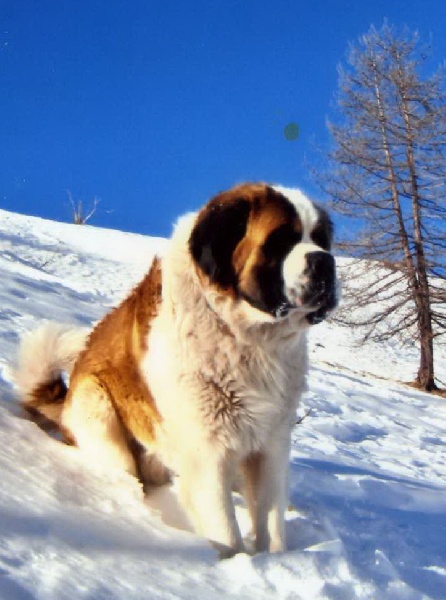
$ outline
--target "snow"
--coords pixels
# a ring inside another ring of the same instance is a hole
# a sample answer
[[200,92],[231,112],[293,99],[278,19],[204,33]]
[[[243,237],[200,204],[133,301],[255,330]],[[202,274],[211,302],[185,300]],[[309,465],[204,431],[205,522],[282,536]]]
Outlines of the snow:
[[[327,322],[313,328],[311,335],[311,365],[309,388],[297,417],[310,413],[295,427],[290,462],[290,505],[287,515],[288,552],[280,554],[239,555],[222,562],[208,542],[192,533],[176,499],[175,488],[161,488],[145,498],[136,480],[129,475],[105,475],[95,465],[95,458],[81,459],[75,448],[66,447],[22,417],[12,386],[12,366],[20,335],[47,319],[90,326],[121,299],[145,272],[155,252],[162,252],[167,241],[86,226],[62,224],[0,211],[0,598],[6,600],[123,599],[242,599],[421,600],[446,598],[446,401],[398,383],[412,378],[416,370],[417,349],[392,343],[359,345],[354,333]],[[242,500],[238,499],[238,516],[247,534],[247,516]],[[445,351],[439,347],[438,361],[440,378],[445,379]]]

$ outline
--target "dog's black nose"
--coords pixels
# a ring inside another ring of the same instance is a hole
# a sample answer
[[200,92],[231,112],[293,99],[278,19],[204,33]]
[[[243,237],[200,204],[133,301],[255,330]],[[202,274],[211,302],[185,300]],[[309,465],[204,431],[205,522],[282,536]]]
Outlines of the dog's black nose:
[[311,279],[316,279],[328,283],[332,283],[334,279],[335,269],[335,262],[333,256],[329,253],[322,251],[309,252],[306,256],[307,266],[307,272]]
[[336,270],[335,261],[333,257],[330,253],[322,251],[314,251],[306,255],[307,266],[305,273],[308,277],[308,281],[303,298],[303,303],[309,306],[315,307],[318,309],[306,317],[310,324],[314,324],[323,320],[327,315],[327,313],[335,308],[337,304],[336,283]]

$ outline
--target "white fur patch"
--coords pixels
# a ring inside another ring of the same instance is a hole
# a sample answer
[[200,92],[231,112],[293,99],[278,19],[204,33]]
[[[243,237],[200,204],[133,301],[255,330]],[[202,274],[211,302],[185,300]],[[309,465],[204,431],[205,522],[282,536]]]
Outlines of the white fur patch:
[[[300,190],[296,188],[290,188],[282,186],[273,186],[273,188],[287,198],[295,207],[301,219],[304,226],[304,232],[310,232],[317,222],[318,218],[318,214],[311,200]],[[305,240],[305,234],[304,236],[304,242]]]
[[306,258],[309,253],[323,250],[313,243],[307,243],[303,242],[296,245],[286,258],[283,264],[283,275],[285,287],[285,294],[291,302],[295,302],[299,306],[304,286],[308,283],[308,278],[305,273],[307,264]]
[[27,398],[30,393],[43,382],[48,382],[57,378],[62,371],[70,372],[78,355],[83,349],[90,331],[86,328],[76,327],[49,322],[38,329],[27,334],[22,338],[17,359],[17,367],[15,371],[15,382],[23,397]]

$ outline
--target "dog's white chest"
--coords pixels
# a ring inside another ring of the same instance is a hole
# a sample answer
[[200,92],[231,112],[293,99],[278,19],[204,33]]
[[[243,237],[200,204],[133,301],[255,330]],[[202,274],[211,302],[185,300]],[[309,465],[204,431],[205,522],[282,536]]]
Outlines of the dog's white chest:
[[251,348],[240,344],[231,336],[223,336],[217,339],[212,334],[198,336],[193,329],[181,332],[181,339],[176,334],[176,330],[168,325],[162,317],[154,322],[148,341],[148,351],[142,363],[142,370],[163,419],[162,429],[168,438],[168,444],[178,446],[178,439],[188,444],[210,438],[223,448],[244,455],[259,451],[267,444],[277,426],[287,420],[292,422],[306,372],[306,357],[305,344],[289,353],[268,352],[260,346]]

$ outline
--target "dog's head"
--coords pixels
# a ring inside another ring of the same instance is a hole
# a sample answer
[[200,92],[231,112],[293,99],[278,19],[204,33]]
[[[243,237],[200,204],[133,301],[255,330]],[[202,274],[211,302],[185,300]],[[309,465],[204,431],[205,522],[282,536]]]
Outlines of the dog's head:
[[272,321],[285,318],[292,312],[299,311],[311,325],[322,321],[337,303],[335,260],[330,252],[333,232],[332,224],[325,210],[315,205],[299,191],[259,184],[244,184],[216,196],[202,209],[198,215],[189,240],[189,248],[194,261],[211,286],[256,309],[256,321]]

